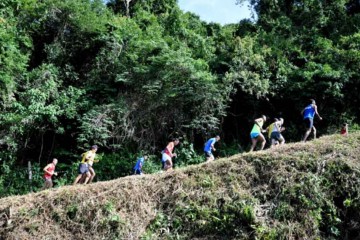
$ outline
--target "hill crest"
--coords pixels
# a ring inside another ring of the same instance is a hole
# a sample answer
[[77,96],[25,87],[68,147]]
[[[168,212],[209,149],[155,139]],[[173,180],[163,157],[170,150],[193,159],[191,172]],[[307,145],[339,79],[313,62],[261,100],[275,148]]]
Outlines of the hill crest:
[[0,239],[169,239],[321,239],[354,239],[360,236],[360,192],[359,187],[360,171],[359,154],[360,133],[356,132],[345,138],[339,135],[326,136],[311,142],[288,144],[284,146],[259,152],[240,154],[208,164],[195,165],[167,173],[139,176],[132,176],[88,185],[68,186],[20,196],[7,197],[0,200]]

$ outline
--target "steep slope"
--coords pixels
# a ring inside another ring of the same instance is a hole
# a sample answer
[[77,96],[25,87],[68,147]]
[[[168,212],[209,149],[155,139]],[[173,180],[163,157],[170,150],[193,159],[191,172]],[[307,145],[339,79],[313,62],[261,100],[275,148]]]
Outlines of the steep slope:
[[101,182],[85,186],[70,186],[31,194],[0,199],[0,239],[232,239],[360,239],[360,161],[360,133],[355,133],[346,138],[338,135],[328,136],[306,143],[298,143],[260,152],[241,154],[225,159],[219,159],[212,163],[193,166],[168,173],[140,176],[132,176],[106,182]]

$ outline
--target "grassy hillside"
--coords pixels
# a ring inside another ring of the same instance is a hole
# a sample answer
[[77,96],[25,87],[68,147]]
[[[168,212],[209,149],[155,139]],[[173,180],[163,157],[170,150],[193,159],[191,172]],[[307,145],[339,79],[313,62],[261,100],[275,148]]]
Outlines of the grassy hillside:
[[0,239],[360,239],[360,162],[360,133],[355,133],[346,138],[337,135],[324,137],[315,141],[285,145],[276,149],[238,155],[209,164],[204,164],[177,170],[172,173],[128,177],[106,182],[101,182],[85,186],[71,186],[44,191],[37,193],[0,199]]

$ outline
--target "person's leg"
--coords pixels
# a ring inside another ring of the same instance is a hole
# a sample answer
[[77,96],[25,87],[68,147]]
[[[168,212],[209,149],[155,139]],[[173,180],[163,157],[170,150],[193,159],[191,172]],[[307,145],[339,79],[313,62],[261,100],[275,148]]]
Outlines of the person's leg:
[[50,179],[46,182],[48,182],[48,188],[52,188],[53,186],[53,184],[52,179]]
[[266,142],[266,140],[264,136],[260,133],[257,139],[259,140],[257,141],[261,141],[261,149],[259,150],[263,150],[265,146]]
[[275,146],[277,141],[275,140],[277,139],[271,138],[271,142],[270,147],[271,148]]
[[209,157],[208,153],[204,151],[205,159],[206,157],[206,163],[209,159]]
[[205,152],[206,160],[206,162],[209,162],[213,160],[213,156],[211,152]]
[[250,151],[251,152],[255,149],[257,142],[257,138],[253,138],[251,139],[252,141],[252,145]]
[[80,175],[79,173],[75,180],[73,184],[74,185],[76,185],[78,183],[82,176],[81,172]]
[[215,159],[212,153],[208,153],[207,161],[205,162],[210,162],[214,160]]
[[313,125],[312,130],[313,128],[314,139],[316,139],[316,129]]
[[89,166],[90,177],[89,182],[90,184],[92,182],[96,174],[93,168]]
[[305,133],[303,140],[303,142],[305,142],[310,134],[311,132],[311,128],[308,128],[306,132]]
[[86,174],[84,173],[83,172],[82,176],[78,182],[78,184],[83,184],[86,178]]
[[285,144],[285,140],[283,136],[280,134],[279,141],[280,146],[281,145]]
[[51,188],[51,186],[48,179],[45,179],[44,185],[41,189],[41,190],[45,190],[46,189]]
[[304,120],[307,128],[307,132],[306,130],[304,137],[303,142],[305,142],[310,134],[312,129],[313,129],[313,120],[312,118],[308,118]]
[[85,184],[87,184],[91,176],[90,172],[86,172],[86,177],[84,183]]
[[171,171],[172,169],[172,164],[173,166],[172,161],[171,159],[167,159],[165,165],[165,169],[163,170],[167,171]]

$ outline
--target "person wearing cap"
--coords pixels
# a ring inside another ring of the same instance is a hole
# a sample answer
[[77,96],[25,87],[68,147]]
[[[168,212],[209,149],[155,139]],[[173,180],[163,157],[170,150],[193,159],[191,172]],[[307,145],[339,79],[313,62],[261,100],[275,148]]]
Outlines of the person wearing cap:
[[279,144],[281,145],[285,143],[285,140],[281,133],[281,132],[285,130],[285,129],[283,126],[284,120],[283,118],[279,118],[279,120],[275,121],[273,124],[272,132],[271,133],[270,137],[271,143],[270,148],[275,145]]
[[306,127],[306,131],[303,140],[303,142],[305,142],[312,131],[313,131],[314,137],[315,140],[316,138],[316,129],[314,125],[314,118],[315,114],[320,118],[318,119],[322,120],[322,117],[319,115],[316,104],[314,99],[310,99],[310,104],[303,109],[301,113],[303,115],[303,119]]
[[257,144],[257,142],[261,142],[261,146],[260,150],[263,150],[265,146],[266,142],[266,140],[263,134],[261,133],[267,131],[262,128],[264,124],[266,121],[266,116],[264,115],[260,118],[258,118],[254,120],[254,125],[250,134],[252,145],[250,151],[251,152],[254,150]]
[[206,159],[206,162],[209,162],[214,160],[215,158],[213,154],[212,155],[212,150],[215,151],[216,151],[215,147],[214,146],[216,142],[220,140],[220,136],[218,135],[213,138],[211,138],[205,143],[204,147],[204,151]]
[[85,177],[84,184],[86,184],[92,182],[92,181],[96,174],[92,166],[94,162],[98,162],[95,159],[98,147],[97,145],[93,145],[90,150],[82,154],[82,159],[79,165],[79,169],[78,171],[79,173],[75,180],[73,184],[77,184],[84,174],[86,175]]
[[52,188],[53,186],[52,177],[53,175],[57,176],[57,173],[55,172],[55,168],[58,162],[58,161],[55,157],[50,164],[49,164],[43,169],[44,173],[44,178],[45,182],[43,188],[41,189],[45,189]]

